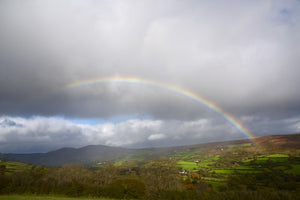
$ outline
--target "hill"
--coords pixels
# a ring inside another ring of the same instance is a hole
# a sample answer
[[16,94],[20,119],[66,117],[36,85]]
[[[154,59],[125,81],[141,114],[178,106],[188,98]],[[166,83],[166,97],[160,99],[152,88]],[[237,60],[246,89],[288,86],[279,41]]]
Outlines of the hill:
[[[300,150],[299,145],[300,133],[290,135],[282,135],[268,136],[246,140],[240,140],[174,147],[143,149],[130,149],[97,145],[77,149],[71,148],[65,148],[42,154],[3,154],[6,160],[0,159],[0,194],[14,194],[57,195],[95,197],[106,197],[122,199],[204,199],[240,199],[296,199],[299,195],[300,181]],[[13,161],[8,161],[7,158],[19,160],[51,166],[56,165],[60,167],[48,167],[37,165],[31,165]],[[70,162],[83,162],[87,165],[76,163],[64,164]]]
[[21,154],[1,154],[2,159],[27,163],[38,165],[53,166],[59,166],[68,163],[75,162],[79,162],[87,164],[93,163],[97,162],[112,161],[120,159],[131,152],[131,150],[123,148],[116,147],[112,147],[101,145],[89,145],[91,146],[86,146],[78,149],[74,148],[64,148],[46,153]]
[[139,149],[132,149],[117,147],[112,147],[101,145],[91,145],[76,149],[77,148],[64,148],[46,153],[20,154],[0,154],[1,159],[48,166],[60,166],[67,163],[76,162],[80,162],[89,165],[93,165],[108,162],[115,162],[119,163],[134,162],[163,157],[177,158],[180,157],[180,159],[185,158],[189,160],[196,159],[201,155],[206,155],[225,151],[234,147],[250,147],[254,150],[266,151],[275,153],[291,152],[296,151],[300,149],[300,134],[292,134],[288,135],[277,135],[267,136],[251,139],[253,140],[248,139],[220,142],[209,143],[193,145],[172,147]]

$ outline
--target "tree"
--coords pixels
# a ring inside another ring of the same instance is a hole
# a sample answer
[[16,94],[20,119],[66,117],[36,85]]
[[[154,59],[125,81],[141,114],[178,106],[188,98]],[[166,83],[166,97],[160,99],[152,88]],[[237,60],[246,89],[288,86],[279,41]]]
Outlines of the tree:
[[173,160],[162,158],[158,159],[157,159],[149,161],[147,165],[143,166],[140,171],[140,175],[142,179],[145,183],[147,188],[148,195],[160,196],[159,195],[160,193],[166,191],[174,191],[183,189],[183,184],[182,186],[181,178],[178,173],[178,170],[176,166],[176,162]]
[[126,178],[122,179],[118,179],[109,184],[106,188],[107,196],[109,196],[115,198],[130,198],[128,199],[136,198],[140,198],[144,196],[146,188],[144,183],[140,180],[135,178]]
[[103,187],[109,184],[117,178],[120,173],[120,168],[116,167],[113,163],[107,163],[106,165],[100,166],[96,172],[95,177],[95,182],[97,186],[102,187]]
[[6,165],[0,165],[0,175],[4,175],[6,171]]

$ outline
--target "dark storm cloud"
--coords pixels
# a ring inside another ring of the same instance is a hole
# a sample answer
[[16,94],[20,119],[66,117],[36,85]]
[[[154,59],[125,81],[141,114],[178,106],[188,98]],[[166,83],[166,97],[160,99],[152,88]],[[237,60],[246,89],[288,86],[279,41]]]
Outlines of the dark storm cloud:
[[[2,1],[1,6],[1,26],[0,37],[1,45],[1,109],[7,114],[24,101],[35,101],[36,110],[28,107],[17,108],[18,112],[25,112],[31,114],[53,115],[59,110],[67,115],[96,115],[87,107],[99,107],[98,102],[87,97],[104,98],[114,95],[108,90],[97,94],[88,94],[80,89],[77,96],[60,90],[66,83],[87,78],[120,75],[142,76],[146,78],[162,80],[181,85],[205,97],[228,110],[245,112],[259,107],[267,110],[269,104],[271,109],[285,103],[298,105],[300,96],[295,85],[299,85],[299,47],[295,45],[299,39],[298,32],[299,4],[291,1],[286,3],[274,2],[238,3],[230,6],[224,3],[191,2],[181,3],[172,1],[164,3],[145,1],[140,2],[104,1],[99,2],[89,1],[47,1],[43,2],[33,1]],[[76,105],[81,104],[82,109],[74,110],[74,106],[68,106],[75,98],[81,98]],[[157,115],[167,116],[167,111],[157,114],[150,104],[150,109],[141,108]],[[119,107],[118,102],[112,101],[113,107]],[[100,116],[109,115],[109,111],[104,111]],[[175,101],[173,107],[183,108],[179,106]],[[163,102],[159,111],[166,106]],[[147,106],[147,98],[142,101]],[[128,109],[134,106],[129,102]],[[49,99],[40,100],[40,97]],[[168,104],[173,103],[168,99]],[[49,109],[43,109],[46,105]],[[132,113],[137,111],[133,108]],[[155,107],[160,107],[158,103]]]
[[[296,132],[300,130],[295,121],[299,120],[300,106],[300,95],[298,86],[300,85],[300,46],[300,6],[298,1],[148,1],[46,1],[12,1],[0,1],[0,115],[29,118],[33,116],[63,116],[67,118],[98,118],[109,119],[115,116],[138,114],[149,116],[153,120],[189,122],[204,119],[228,126],[226,120],[198,103],[160,88],[135,84],[101,84],[65,89],[66,84],[96,77],[124,76],[137,77],[173,84],[189,90],[215,104],[234,117],[257,135],[268,134],[275,132]],[[154,133],[137,142],[131,142],[133,146],[167,144],[168,137],[161,133]],[[287,123],[286,119],[293,119],[294,126]],[[264,119],[255,127],[256,118]],[[118,139],[114,138],[110,144],[117,144]],[[273,125],[279,129],[269,128]]]

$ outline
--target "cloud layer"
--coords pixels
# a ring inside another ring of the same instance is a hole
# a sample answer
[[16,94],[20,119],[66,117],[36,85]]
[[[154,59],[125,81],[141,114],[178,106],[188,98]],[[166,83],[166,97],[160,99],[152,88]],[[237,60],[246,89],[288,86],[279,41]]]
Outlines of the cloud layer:
[[[33,117],[29,118],[11,117],[0,117],[0,152],[5,153],[11,152],[18,153],[45,152],[65,147],[82,147],[88,145],[93,145],[102,144],[112,146],[120,146],[132,148],[157,147],[165,146],[193,144],[216,141],[216,138],[222,138],[222,140],[239,139],[246,137],[229,124],[219,123],[206,119],[199,119],[195,121],[162,120],[136,119],[127,120],[116,123],[110,123],[108,122],[94,125],[78,123],[59,117]],[[255,130],[268,134],[271,129],[272,133],[279,134],[280,127],[285,126],[287,133],[299,130],[300,126],[300,122],[298,119],[274,120],[269,120],[265,118],[253,119],[244,119],[245,122],[250,121],[256,124]],[[265,124],[269,124],[271,128],[264,130]]]
[[[244,124],[254,135],[299,132],[300,108],[300,95],[299,91],[300,79],[300,46],[300,2],[295,0],[283,1],[195,1],[133,1],[109,1],[75,0],[15,1],[0,1],[0,116],[23,120],[30,123],[39,119],[32,120],[32,116],[38,116],[50,126],[49,121],[54,120],[53,124],[62,122],[53,116],[63,116],[67,121],[72,118],[99,118],[107,120],[120,116],[150,116],[149,121],[139,118],[125,117],[123,122],[110,122],[118,136],[105,140],[90,140],[69,144],[67,139],[61,144],[78,146],[94,141],[102,144],[135,146],[166,145],[177,144],[175,140],[171,140],[167,130],[162,132],[151,130],[149,134],[143,123],[161,123],[159,130],[172,129],[180,130],[173,135],[189,134],[189,125],[185,130],[183,125],[205,120],[209,122],[206,129],[194,127],[197,131],[208,134],[209,130],[219,130],[213,126],[220,123],[220,127],[230,127],[227,122],[211,111],[195,102],[162,89],[143,85],[106,83],[66,89],[67,84],[87,79],[116,76],[125,76],[138,77],[180,86],[189,90],[215,104]],[[127,144],[118,142],[123,140],[121,128],[115,128],[129,123],[129,118],[141,126],[139,141],[129,140]],[[19,131],[28,125],[16,129],[2,128],[11,143],[19,141]],[[40,144],[47,138],[52,138],[56,133],[40,130],[35,132],[46,136],[28,137]],[[69,135],[89,134],[79,130],[82,125],[72,124]],[[233,131],[229,128],[224,135],[229,135]],[[65,127],[58,130],[64,134]],[[88,130],[96,128],[90,124]],[[186,140],[182,143],[189,143],[193,140]],[[29,150],[31,145],[24,145]],[[38,147],[31,147],[38,151]],[[1,143],[0,148],[5,149]],[[44,146],[40,145],[41,151]]]

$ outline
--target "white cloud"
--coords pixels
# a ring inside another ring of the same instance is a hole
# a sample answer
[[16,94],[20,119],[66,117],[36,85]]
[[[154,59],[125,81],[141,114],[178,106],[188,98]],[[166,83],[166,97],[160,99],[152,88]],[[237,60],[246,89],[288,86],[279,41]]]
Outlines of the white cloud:
[[[135,147],[149,147],[191,144],[225,140],[246,138],[243,134],[236,130],[232,125],[211,119],[201,119],[193,121],[165,120],[150,120],[132,119],[114,123],[105,123],[93,125],[85,124],[78,124],[66,119],[58,117],[35,117],[27,118],[2,116],[0,119],[0,152],[43,152],[53,150],[64,147],[80,147],[88,145],[95,145],[99,144],[112,146]],[[256,135],[275,134],[280,134],[280,127],[285,127],[286,133],[291,133],[300,132],[300,118],[274,119],[269,119],[266,117],[244,117],[242,121],[249,124],[254,124],[250,127]]]
[[[42,152],[56,149],[64,147],[80,147],[93,144],[101,144],[113,146],[136,147],[148,147],[168,145],[171,143],[178,145],[208,141],[213,140],[216,135],[220,135],[220,139],[228,137],[220,131],[227,126],[219,125],[205,119],[194,121],[171,121],[149,120],[132,119],[116,123],[106,123],[93,125],[85,124],[78,124],[66,119],[58,117],[34,117],[30,118],[12,117],[3,116],[0,119],[0,152]],[[8,120],[12,122],[10,126],[4,125],[1,123]],[[235,136],[241,137],[234,130]],[[181,136],[181,140],[177,139]]]
[[148,139],[149,140],[157,140],[162,139],[166,137],[164,134],[153,134],[149,136]]

